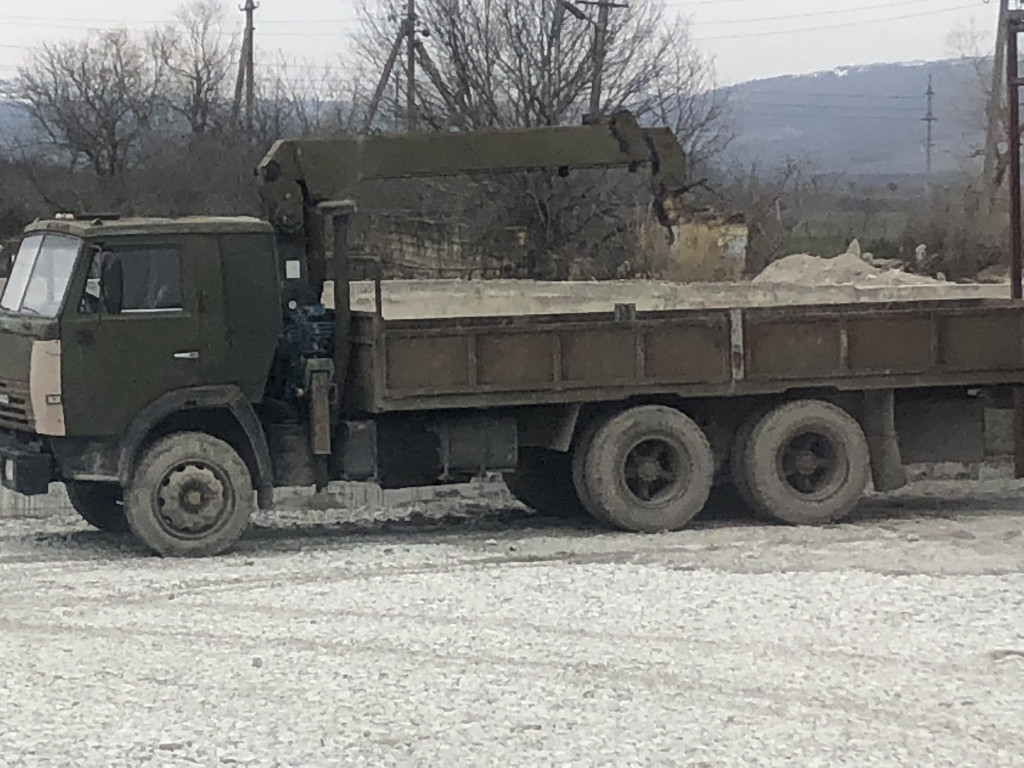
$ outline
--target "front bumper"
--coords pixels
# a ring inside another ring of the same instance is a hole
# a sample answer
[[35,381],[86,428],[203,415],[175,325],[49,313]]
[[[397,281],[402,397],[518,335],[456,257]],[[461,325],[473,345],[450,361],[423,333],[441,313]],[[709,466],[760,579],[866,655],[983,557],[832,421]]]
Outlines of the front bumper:
[[41,445],[32,443],[19,445],[10,441],[0,440],[0,483],[4,488],[26,496],[47,494],[51,481],[56,480],[55,465],[52,455]]

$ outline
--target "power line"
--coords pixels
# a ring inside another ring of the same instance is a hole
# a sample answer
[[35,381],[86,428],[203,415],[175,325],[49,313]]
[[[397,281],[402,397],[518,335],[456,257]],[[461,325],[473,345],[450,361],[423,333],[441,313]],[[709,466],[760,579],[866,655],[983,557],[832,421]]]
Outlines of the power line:
[[[49,26],[62,26],[73,25],[77,26],[93,24],[140,25],[176,25],[185,23],[177,18],[154,19],[96,18],[98,17],[80,18],[59,17],[59,19],[37,16],[16,16],[0,15],[0,21],[7,22],[15,22],[28,26],[44,25]],[[307,24],[314,23],[306,20],[267,19],[260,22],[264,25],[284,25]],[[319,26],[323,24],[352,24],[358,22],[357,17],[342,19],[317,19],[314,25]]]
[[[907,20],[960,11],[974,9],[976,4],[955,6],[901,15],[854,20],[833,24],[719,35],[698,35],[697,39],[705,41],[725,40],[800,34],[804,33]],[[318,29],[307,31],[276,31],[264,33],[264,37],[287,37],[334,36],[342,33]],[[760,19],[744,19],[736,20],[748,23],[786,18],[810,18],[823,15],[830,15],[839,11],[831,10],[817,13],[810,13],[787,17],[767,17]],[[112,20],[77,20],[63,19],[64,22],[77,21],[85,25],[103,22],[123,25],[124,21]],[[27,50],[34,46],[24,44],[0,44],[0,48]],[[323,23],[337,23],[352,24],[357,20],[333,20],[316,23],[318,27]],[[852,10],[862,10],[902,5],[904,3],[893,3],[885,6],[874,5]],[[130,23],[143,24],[179,23],[172,20],[171,22],[156,22],[134,21]],[[9,20],[17,17],[0,17],[0,20]],[[717,4],[731,0],[713,0]],[[57,28],[74,29],[78,28],[69,26]],[[301,23],[280,21],[276,23]],[[265,25],[275,22],[260,22]],[[912,0],[919,3],[924,0]],[[47,27],[54,27],[51,22]],[[747,0],[733,0],[737,2]]]
[[762,94],[769,95],[823,97],[884,99],[891,100],[911,100],[918,101],[922,97],[903,94],[881,94],[859,93],[848,93],[840,91],[820,92],[814,92],[793,90],[789,91],[770,88],[757,89],[739,85],[727,87],[730,89],[743,89],[744,94]]
[[[832,104],[817,102],[785,102],[740,98],[736,99],[740,104],[802,108],[819,108],[828,109],[848,106],[842,103]],[[890,106],[884,105],[865,105],[848,108],[859,110],[882,110],[888,113],[899,112],[905,112],[919,114],[919,110],[917,107],[897,105]],[[842,94],[832,94],[840,103],[844,98]]]
[[739,34],[708,36],[698,36],[698,40],[715,40],[742,39],[756,37],[796,34],[872,24],[906,20],[971,9],[977,7],[972,4],[937,9],[911,14],[853,21],[835,24],[780,30],[773,30]]
[[[177,25],[183,23],[178,19],[155,19],[67,18],[54,19],[37,16],[15,16],[1,15],[0,21],[15,22],[22,26],[75,29],[80,27],[101,24],[109,24],[118,26],[135,25]],[[930,4],[934,0],[901,0],[897,2],[883,3],[765,17],[748,17],[699,22],[702,26],[710,26],[760,23],[760,22],[820,17],[913,5]],[[337,33],[318,29],[326,24],[339,24],[350,26],[358,23],[358,19],[353,17],[342,19],[317,19],[315,23],[316,30],[266,33],[275,36],[332,35]],[[755,0],[671,0],[665,3],[666,7],[706,6],[740,2],[754,2]],[[907,18],[969,8],[975,6],[960,6],[955,8],[943,9],[898,17],[848,22],[849,24],[870,23]],[[269,19],[260,21],[262,25],[310,25],[314,23],[304,20]]]
[[891,8],[911,5],[932,4],[933,0],[903,0],[899,2],[883,3],[850,8],[834,9],[766,17],[746,17],[712,21],[699,21],[701,25],[710,26],[757,23],[771,21],[788,20],[847,14],[865,11]]

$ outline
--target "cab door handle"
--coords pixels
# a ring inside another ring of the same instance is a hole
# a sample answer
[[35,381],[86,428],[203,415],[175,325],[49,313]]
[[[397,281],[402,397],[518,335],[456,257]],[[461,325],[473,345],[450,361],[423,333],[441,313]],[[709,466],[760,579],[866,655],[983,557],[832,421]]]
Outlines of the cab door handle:
[[185,360],[197,360],[201,357],[198,351],[188,351],[186,352],[182,352],[174,353],[173,357],[176,359]]

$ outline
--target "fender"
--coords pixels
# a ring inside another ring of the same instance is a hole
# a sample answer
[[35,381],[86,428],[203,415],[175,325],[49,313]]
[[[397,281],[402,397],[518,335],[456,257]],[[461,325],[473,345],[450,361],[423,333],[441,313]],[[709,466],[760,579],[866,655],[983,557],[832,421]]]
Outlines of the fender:
[[270,497],[273,485],[273,471],[267,437],[252,406],[239,387],[235,385],[216,385],[195,387],[178,390],[165,394],[142,409],[136,416],[120,441],[118,456],[118,473],[121,484],[125,486],[129,483],[139,449],[151,431],[169,416],[191,411],[217,409],[228,411],[242,430],[254,456],[254,484],[260,496],[261,507],[265,508],[263,503]]

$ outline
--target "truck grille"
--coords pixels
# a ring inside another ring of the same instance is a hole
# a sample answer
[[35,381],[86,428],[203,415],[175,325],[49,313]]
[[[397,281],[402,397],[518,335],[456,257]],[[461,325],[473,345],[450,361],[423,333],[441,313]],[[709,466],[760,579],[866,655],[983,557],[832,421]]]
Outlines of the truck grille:
[[0,379],[0,426],[4,426],[22,430],[32,429],[32,414],[27,384],[10,382]]

